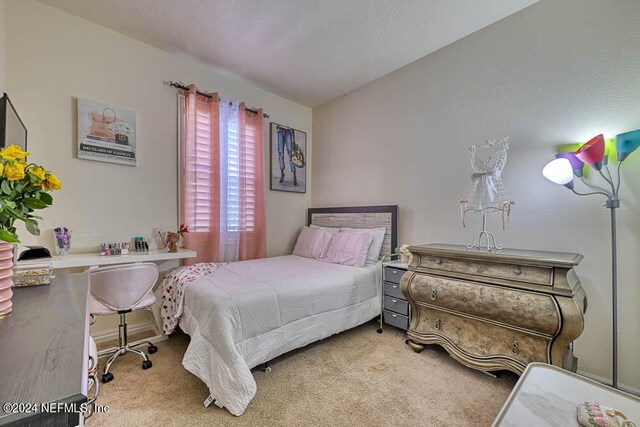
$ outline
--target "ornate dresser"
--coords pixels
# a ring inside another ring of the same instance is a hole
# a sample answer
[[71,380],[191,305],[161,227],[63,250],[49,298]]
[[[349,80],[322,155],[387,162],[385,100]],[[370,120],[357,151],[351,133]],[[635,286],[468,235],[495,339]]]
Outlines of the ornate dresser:
[[574,371],[578,368],[570,344],[583,332],[586,295],[573,268],[583,259],[582,255],[577,254],[503,249],[497,254],[468,249],[463,246],[433,244],[409,247],[414,259],[401,280],[401,290],[411,306],[408,334],[408,344],[419,353],[426,344],[438,344],[445,348],[451,356],[467,366],[484,371],[491,371],[505,369],[521,374],[530,362],[544,362]]

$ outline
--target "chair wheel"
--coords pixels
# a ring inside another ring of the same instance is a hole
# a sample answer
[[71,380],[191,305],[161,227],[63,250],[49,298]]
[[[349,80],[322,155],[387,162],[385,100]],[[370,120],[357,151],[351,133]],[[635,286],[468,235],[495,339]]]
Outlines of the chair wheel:
[[146,370],[152,367],[152,362],[149,360],[145,361],[143,361],[142,365],[142,369]]
[[158,347],[154,345],[150,345],[147,349],[147,350],[149,354],[154,354],[158,351]]
[[382,328],[378,328],[376,332],[379,334],[383,333],[383,332]]
[[101,379],[103,383],[107,383],[113,380],[114,379],[114,375],[111,373],[105,373],[107,374],[103,374]]

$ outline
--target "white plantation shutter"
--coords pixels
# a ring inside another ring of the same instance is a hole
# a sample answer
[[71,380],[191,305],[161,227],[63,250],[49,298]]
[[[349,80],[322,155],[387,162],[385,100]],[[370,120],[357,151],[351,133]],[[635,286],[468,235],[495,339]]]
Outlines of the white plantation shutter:
[[[254,122],[248,121],[245,126],[244,141],[242,142],[241,169],[241,174],[242,190],[245,208],[240,218],[240,225],[242,230],[247,231],[254,231],[256,224],[256,193],[257,175],[256,170],[257,166],[256,151],[256,131]],[[258,131],[262,132],[262,128]]]
[[195,109],[195,119],[188,125],[184,106],[185,98],[182,96],[183,108],[182,121],[189,132],[185,137],[185,149],[183,153],[183,173],[184,185],[181,186],[184,192],[184,212],[180,222],[189,225],[191,232],[209,232],[213,217],[212,207],[216,189],[212,188],[212,175],[215,169],[213,164],[212,155],[211,120],[209,109],[203,104],[193,102],[189,107]]

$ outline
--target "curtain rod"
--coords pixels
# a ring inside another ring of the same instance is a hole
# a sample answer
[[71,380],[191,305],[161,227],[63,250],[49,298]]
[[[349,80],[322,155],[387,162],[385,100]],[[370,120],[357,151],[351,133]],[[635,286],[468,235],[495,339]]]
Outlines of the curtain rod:
[[[180,82],[169,81],[164,83],[175,88],[187,91],[189,91],[189,88],[182,83]],[[196,93],[207,98],[212,99],[212,95],[211,95],[207,93],[196,90]],[[259,112],[255,109],[245,107],[245,110],[251,112],[255,114]],[[266,118],[270,118],[269,114],[263,113],[263,117]]]

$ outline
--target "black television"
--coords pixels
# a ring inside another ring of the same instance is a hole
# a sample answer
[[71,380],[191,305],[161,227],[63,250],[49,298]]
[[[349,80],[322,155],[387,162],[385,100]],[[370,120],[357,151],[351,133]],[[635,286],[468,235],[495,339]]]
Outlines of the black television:
[[2,93],[2,97],[0,99],[0,147],[4,147],[12,145],[17,145],[26,151],[27,147],[27,129],[17,113],[7,94],[8,93]]

